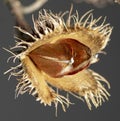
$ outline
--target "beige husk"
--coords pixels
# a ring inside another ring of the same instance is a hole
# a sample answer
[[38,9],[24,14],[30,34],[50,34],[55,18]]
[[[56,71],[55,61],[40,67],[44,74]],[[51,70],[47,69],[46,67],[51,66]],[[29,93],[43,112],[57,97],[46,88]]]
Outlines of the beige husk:
[[[11,72],[10,77],[11,75],[18,76],[23,76],[17,81],[19,81],[17,86],[16,89],[16,97],[20,94],[25,94],[23,93],[28,92],[31,94],[35,96],[37,95],[36,100],[47,105],[51,105],[52,102],[54,102],[57,109],[57,107],[58,101],[62,106],[64,111],[71,103],[68,98],[65,97],[61,95],[50,87],[50,85],[57,88],[58,89],[63,90],[73,95],[78,98],[83,98],[86,102],[90,110],[91,108],[91,103],[92,103],[97,107],[101,105],[110,95],[105,88],[102,83],[107,83],[109,89],[111,87],[106,79],[95,72],[89,69],[85,69],[77,73],[78,74],[64,76],[60,78],[55,78],[51,77],[43,72],[42,70],[38,70],[36,66],[34,64],[30,59],[29,57],[29,53],[36,48],[44,44],[49,43],[54,43],[59,40],[61,39],[70,38],[74,39],[82,43],[90,48],[92,53],[91,64],[95,62],[97,62],[98,59],[96,55],[102,51],[106,46],[109,40],[112,30],[112,26],[111,28],[109,24],[105,24],[105,22],[106,18],[104,18],[100,25],[100,22],[102,17],[96,18],[98,19],[93,19],[93,15],[91,10],[86,13],[80,18],[79,17],[78,12],[72,15],[70,10],[68,17],[68,18],[65,23],[64,17],[63,19],[64,14],[60,14],[56,15],[51,12],[47,12],[45,9],[42,13],[41,11],[39,14],[38,20],[35,21],[33,17],[34,29],[38,36],[35,36],[22,29],[19,27],[14,27],[16,28],[23,33],[31,37],[36,42],[27,42],[18,38],[20,42],[16,42],[16,46],[10,49],[19,48],[25,48],[24,46],[20,46],[26,44],[28,47],[25,51],[18,54],[15,54],[8,50],[6,50],[13,54],[14,55],[8,59],[13,58],[14,63],[17,58],[21,61],[20,65],[13,67],[6,72],[5,73]],[[44,34],[39,30],[39,26],[40,27],[44,30]],[[16,70],[20,67],[22,67],[22,70],[16,72]],[[46,25],[46,22],[49,23],[49,26]]]

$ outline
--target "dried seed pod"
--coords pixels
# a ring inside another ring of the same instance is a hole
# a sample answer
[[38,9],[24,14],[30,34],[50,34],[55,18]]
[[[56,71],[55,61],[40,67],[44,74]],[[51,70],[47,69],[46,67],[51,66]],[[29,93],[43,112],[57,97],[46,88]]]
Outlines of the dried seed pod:
[[[16,88],[16,98],[20,94],[25,94],[23,93],[28,92],[34,96],[35,96],[37,101],[40,101],[46,105],[51,105],[52,102],[54,102],[56,107],[57,107],[58,102],[61,103],[64,112],[66,108],[65,105],[69,106],[70,102],[69,99],[59,94],[57,90],[56,92],[52,87],[56,87],[58,89],[63,90],[73,95],[78,98],[84,98],[90,110],[91,108],[91,102],[97,107],[101,105],[104,100],[107,99],[110,95],[105,88],[102,83],[103,82],[107,84],[110,89],[110,86],[107,80],[103,77],[87,68],[92,64],[98,61],[97,55],[105,48],[109,40],[110,34],[111,36],[112,28],[109,24],[105,24],[105,18],[101,24],[99,22],[102,17],[96,18],[98,19],[93,19],[92,11],[88,11],[80,19],[77,11],[75,15],[71,15],[71,10],[68,16],[67,22],[64,19],[63,14],[54,14],[45,10],[42,11],[44,12],[40,12],[37,21],[33,17],[34,30],[33,34],[27,32],[19,27],[15,27],[21,32],[26,35],[30,37],[30,41],[28,40],[24,40],[20,39],[12,49],[21,48],[20,53],[15,54],[11,52],[14,58],[13,61],[19,59],[21,64],[15,67],[11,67],[6,73],[11,72],[11,75],[17,76],[21,76],[21,77]],[[22,67],[22,69],[18,69]],[[74,23],[71,22],[74,21]]]

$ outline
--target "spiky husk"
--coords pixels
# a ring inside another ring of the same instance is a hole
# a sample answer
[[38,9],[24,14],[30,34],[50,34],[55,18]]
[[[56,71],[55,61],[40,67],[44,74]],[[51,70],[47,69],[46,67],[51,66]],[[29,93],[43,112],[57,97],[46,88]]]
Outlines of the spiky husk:
[[[70,103],[69,99],[68,99],[61,95],[50,87],[51,86],[47,84],[50,84],[58,89],[66,91],[71,94],[78,98],[79,98],[83,97],[87,103],[87,104],[90,110],[91,108],[91,102],[97,107],[103,103],[110,95],[102,84],[101,81],[107,83],[109,88],[110,88],[109,84],[105,78],[96,73],[91,70],[86,69],[77,73],[78,74],[72,75],[64,76],[61,78],[53,78],[44,73],[42,70],[38,70],[35,66],[30,59],[28,55],[31,51],[40,46],[47,43],[54,43],[58,40],[67,38],[71,38],[76,40],[82,43],[90,48],[92,53],[91,64],[97,62],[98,59],[96,55],[102,51],[106,46],[109,40],[112,30],[112,26],[111,28],[109,24],[105,24],[106,16],[101,23],[100,25],[100,22],[102,17],[96,18],[98,19],[93,19],[92,9],[86,13],[80,18],[79,17],[78,12],[72,15],[71,12],[72,11],[68,12],[68,18],[65,22],[64,17],[66,13],[66,12],[62,14],[54,14],[50,11],[43,10],[42,12],[39,12],[39,16],[37,20],[34,20],[34,16],[33,18],[34,30],[34,34],[32,34],[26,31],[19,27],[14,27],[24,34],[30,37],[30,41],[28,40],[24,40],[16,37],[19,41],[16,42],[16,45],[9,51],[10,50],[6,50],[13,54],[8,60],[12,58],[14,63],[18,58],[21,62],[18,66],[12,67],[7,72],[6,70],[5,74],[9,72],[11,77],[11,75],[18,76],[22,77],[18,79],[18,84],[16,87],[16,96],[17,98],[19,94],[25,94],[23,93],[28,92],[34,96],[35,96],[37,101],[40,101],[46,105],[51,105],[52,102],[54,102],[56,106],[56,108],[59,101],[62,105],[63,109],[65,112],[65,108],[64,103],[68,107]],[[18,49],[19,47],[22,51],[20,53],[14,54],[11,50],[16,49]],[[19,68],[23,68],[21,69],[19,71]],[[99,25],[96,24],[98,23]]]

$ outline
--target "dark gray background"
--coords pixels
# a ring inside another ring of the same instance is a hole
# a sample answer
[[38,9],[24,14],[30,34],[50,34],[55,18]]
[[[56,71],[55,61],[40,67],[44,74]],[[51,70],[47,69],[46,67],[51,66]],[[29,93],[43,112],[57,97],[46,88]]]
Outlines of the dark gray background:
[[[14,92],[17,81],[13,76],[10,81],[7,80],[8,76],[9,75],[3,75],[3,72],[7,70],[10,66],[13,63],[6,63],[7,58],[11,55],[10,54],[6,52],[1,48],[4,47],[8,48],[14,45],[13,30],[14,20],[5,4],[4,4],[2,0],[0,0],[0,121],[120,121],[120,66],[120,13],[120,5],[115,4],[113,5],[109,5],[106,7],[101,9],[97,8],[96,9],[93,5],[89,5],[84,3],[80,4],[75,4],[74,2],[74,9],[77,9],[81,15],[87,11],[91,9],[95,9],[94,12],[94,16],[97,17],[102,15],[103,16],[107,16],[107,21],[111,23],[111,24],[114,28],[113,32],[111,36],[111,40],[105,50],[107,53],[107,55],[102,55],[100,56],[101,60],[97,63],[92,66],[92,68],[99,73],[107,78],[111,85],[111,89],[109,91],[111,95],[111,96],[108,102],[103,103],[103,105],[95,110],[94,106],[90,112],[86,104],[79,100],[74,98],[71,95],[71,101],[76,103],[74,104],[76,105],[72,105],[67,109],[67,113],[63,112],[61,108],[59,108],[58,112],[58,116],[56,119],[55,114],[55,110],[54,106],[50,107],[49,106],[45,107],[38,102],[35,101],[35,98],[30,95],[26,94],[22,95],[24,96],[20,96],[15,101],[14,96]],[[50,9],[54,12],[64,11],[69,9],[72,1],[70,0],[49,0],[42,8]],[[27,15],[27,19],[31,24],[31,15]],[[30,0],[25,0],[28,1]]]

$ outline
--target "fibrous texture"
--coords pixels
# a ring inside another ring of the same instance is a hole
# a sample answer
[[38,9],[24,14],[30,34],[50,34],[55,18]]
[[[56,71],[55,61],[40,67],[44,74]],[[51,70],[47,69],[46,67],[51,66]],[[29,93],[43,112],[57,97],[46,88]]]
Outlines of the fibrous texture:
[[[14,55],[8,59],[13,58],[14,63],[18,59],[20,60],[20,64],[14,67],[11,67],[6,73],[11,72],[10,76],[12,75],[21,77],[18,80],[18,84],[16,87],[16,97],[21,94],[28,92],[34,96],[35,96],[37,101],[39,101],[45,105],[49,105],[53,102],[57,109],[57,104],[60,103],[64,111],[71,103],[69,99],[63,95],[59,94],[58,90],[62,90],[70,94],[71,94],[79,99],[85,100],[90,110],[92,102],[95,107],[100,106],[110,95],[103,84],[107,84],[108,88],[110,88],[109,82],[103,77],[90,69],[88,69],[90,65],[98,61],[98,54],[103,52],[102,51],[106,46],[109,40],[112,30],[109,24],[105,24],[106,17],[102,22],[102,17],[95,19],[93,17],[92,11],[89,11],[79,18],[78,12],[71,14],[71,11],[67,13],[59,14],[54,14],[50,11],[42,10],[44,11],[39,12],[38,20],[34,20],[33,16],[33,22],[34,26],[33,33],[28,32],[19,27],[14,27],[17,29],[24,35],[30,38],[28,39],[21,39],[16,37],[17,39],[16,45],[9,51]],[[68,16],[67,21],[64,20],[64,16]],[[17,50],[15,55],[11,50]]]

